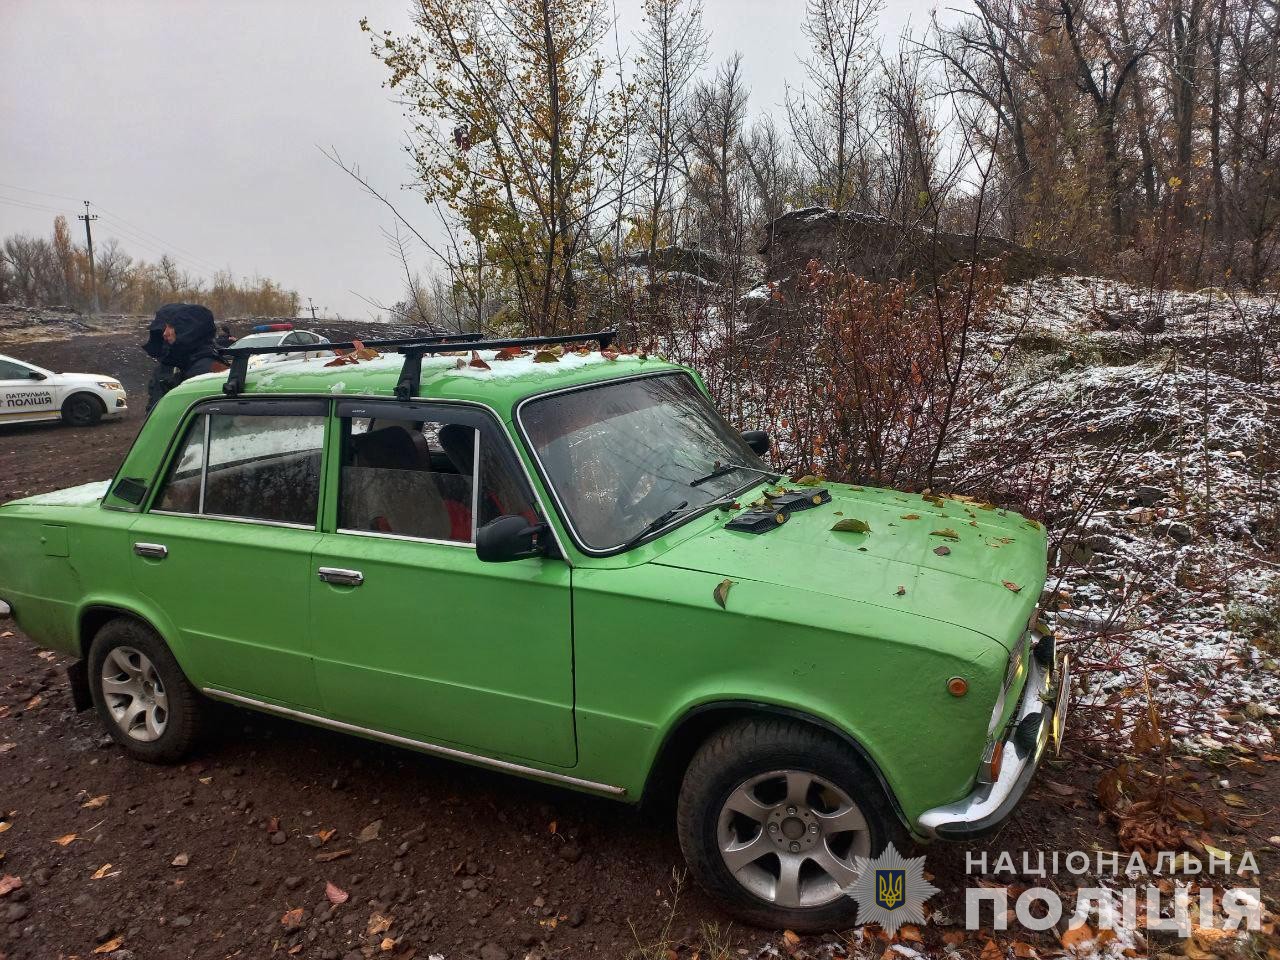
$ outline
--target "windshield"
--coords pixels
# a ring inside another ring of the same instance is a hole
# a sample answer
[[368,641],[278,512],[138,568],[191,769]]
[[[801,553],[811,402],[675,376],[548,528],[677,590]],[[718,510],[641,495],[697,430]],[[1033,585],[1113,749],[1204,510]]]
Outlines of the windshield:
[[682,373],[620,381],[558,394],[528,402],[520,411],[520,422],[580,542],[591,551],[613,550],[642,535],[648,526],[667,512],[685,505],[680,517],[692,516],[700,506],[758,483],[767,469],[736,432],[718,414],[690,376]]
[[234,345],[236,347],[254,347],[277,346],[283,338],[284,334],[276,332],[274,333],[265,333],[253,334],[242,337],[237,340]]

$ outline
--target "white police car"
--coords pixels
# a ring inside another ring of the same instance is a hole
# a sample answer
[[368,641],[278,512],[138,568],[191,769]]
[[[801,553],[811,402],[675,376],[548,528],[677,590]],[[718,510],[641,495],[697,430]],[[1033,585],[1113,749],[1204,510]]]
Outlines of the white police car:
[[127,411],[127,395],[120,382],[111,376],[86,373],[59,373],[0,354],[0,424],[53,420],[61,420],[76,427],[94,425],[102,419],[121,416]]
[[253,355],[248,362],[249,369],[263,365],[297,359],[301,357],[312,358],[335,355],[327,346],[330,342],[327,338],[310,331],[294,329],[290,322],[256,325],[250,333],[234,342],[234,347],[315,346],[315,350],[292,353]]

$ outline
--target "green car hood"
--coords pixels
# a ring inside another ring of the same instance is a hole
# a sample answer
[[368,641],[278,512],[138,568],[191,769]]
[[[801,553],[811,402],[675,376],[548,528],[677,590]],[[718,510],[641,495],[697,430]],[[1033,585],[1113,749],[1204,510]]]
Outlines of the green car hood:
[[[791,513],[788,522],[760,534],[726,530],[720,521],[684,540],[652,561],[661,565],[722,575],[734,581],[755,581],[852,600],[955,625],[982,634],[1012,650],[1034,612],[1046,577],[1046,539],[1043,527],[1014,513],[959,499],[929,498],[890,490],[825,483],[833,502]],[[844,518],[862,520],[871,527],[868,533],[834,531],[831,527]]]

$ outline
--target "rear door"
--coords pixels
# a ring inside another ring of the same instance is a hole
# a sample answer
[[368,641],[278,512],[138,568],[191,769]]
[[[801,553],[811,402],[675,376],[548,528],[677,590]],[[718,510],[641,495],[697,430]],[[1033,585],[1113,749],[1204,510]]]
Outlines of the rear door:
[[158,607],[180,635],[180,659],[198,683],[247,697],[314,708],[319,706],[308,634],[308,604],[312,581],[310,557],[319,540],[317,526],[328,402],[323,400],[236,399],[203,404],[189,417],[184,436],[173,455],[165,483],[131,529],[133,579],[139,591]]
[[475,529],[503,513],[538,519],[534,500],[503,430],[483,409],[461,405],[352,401],[339,403],[332,437],[327,499],[334,505],[313,558],[312,628],[318,685],[329,717],[426,741],[565,766],[575,763],[570,567],[560,559],[537,559],[507,563],[481,563],[474,550]]
[[0,423],[50,418],[58,415],[58,409],[56,391],[47,377],[27,365],[5,358],[0,358]]

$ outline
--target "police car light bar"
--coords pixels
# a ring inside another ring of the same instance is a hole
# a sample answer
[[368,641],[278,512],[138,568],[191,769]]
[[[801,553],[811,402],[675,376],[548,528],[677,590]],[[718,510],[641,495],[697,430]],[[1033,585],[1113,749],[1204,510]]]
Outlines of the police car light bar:
[[[479,332],[437,334],[417,337],[358,341],[362,347],[378,349],[393,349],[404,355],[404,364],[394,392],[399,399],[407,399],[417,395],[420,388],[422,356],[426,354],[445,353],[462,346],[475,350],[558,345],[586,341],[597,341],[601,350],[608,349],[618,332],[610,329],[591,333],[551,336],[484,340]],[[315,352],[316,344],[224,348],[220,353],[230,360],[230,370],[222,392],[233,397],[244,390],[249,358],[254,355]],[[358,348],[355,341],[324,344],[327,349],[346,351]]]
[[251,333],[277,332],[282,331],[290,331],[294,329],[294,324],[291,322],[276,322],[278,323],[259,324],[251,328]]

